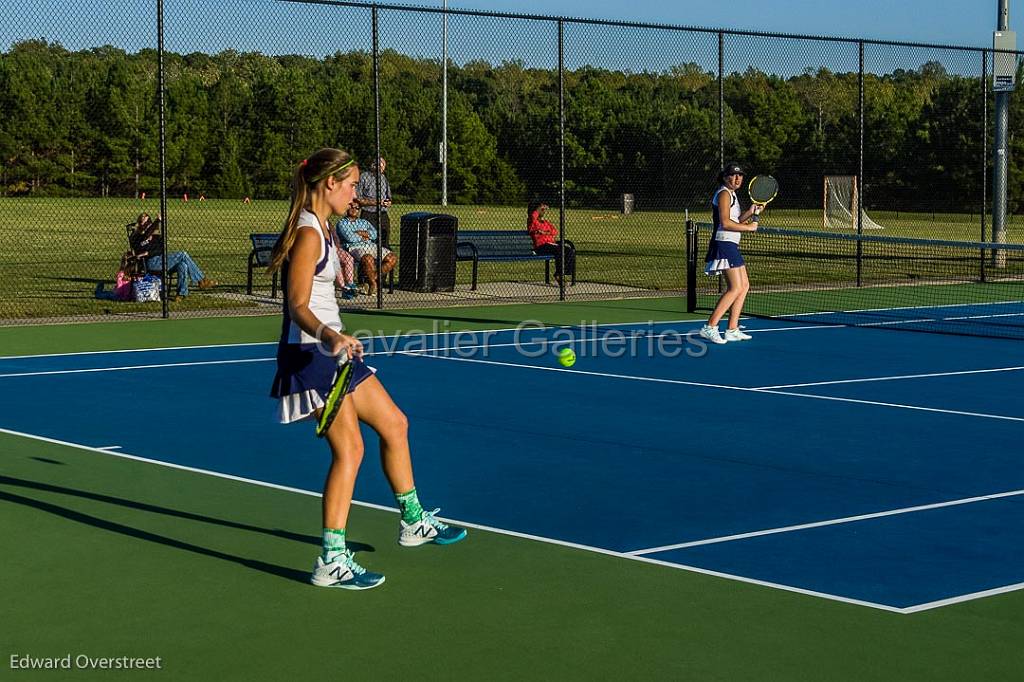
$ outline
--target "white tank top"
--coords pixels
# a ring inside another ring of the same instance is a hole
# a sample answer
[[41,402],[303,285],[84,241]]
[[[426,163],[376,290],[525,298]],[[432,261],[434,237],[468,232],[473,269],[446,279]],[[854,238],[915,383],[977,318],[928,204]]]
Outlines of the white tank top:
[[[337,332],[344,330],[335,294],[335,279],[341,268],[332,236],[326,238],[317,218],[313,213],[305,210],[299,216],[298,229],[311,229],[316,231],[320,244],[320,252],[313,280],[308,309],[324,324]],[[289,326],[288,343],[314,344],[318,340],[304,331],[291,319]],[[331,235],[329,228],[326,234]]]
[[723,193],[729,196],[730,204],[730,217],[732,221],[739,222],[739,218],[741,214],[739,203],[734,192],[723,185],[716,192],[711,203],[713,207],[714,221],[716,227],[715,240],[731,242],[738,244],[741,238],[741,233],[737,231],[723,229],[719,223],[718,202],[719,198],[723,196]]

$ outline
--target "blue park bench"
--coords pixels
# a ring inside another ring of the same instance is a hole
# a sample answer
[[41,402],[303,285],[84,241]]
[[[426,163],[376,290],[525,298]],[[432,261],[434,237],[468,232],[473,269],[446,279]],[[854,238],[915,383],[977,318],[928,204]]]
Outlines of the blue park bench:
[[[251,233],[249,236],[252,243],[252,249],[249,254],[248,261],[247,294],[252,296],[253,290],[253,275],[256,268],[265,268],[269,266],[273,248],[279,238],[279,233]],[[272,286],[271,297],[276,298],[278,282],[278,275],[276,271],[272,277]],[[388,282],[389,293],[394,293],[394,269],[389,273]],[[356,266],[358,271],[358,263]]]
[[[279,236],[279,233],[251,233],[249,236],[252,243],[252,249],[249,255],[248,261],[247,295],[253,295],[253,275],[256,268],[267,268],[270,264],[273,247],[276,243]],[[271,297],[276,299],[278,279],[278,275],[276,271],[272,277],[272,286]]]
[[[511,262],[516,261],[545,261],[545,282],[550,284],[550,266],[556,255],[539,255],[534,253],[532,239],[525,230],[459,230],[457,234],[456,253],[456,262],[472,261],[472,290],[477,290],[478,263],[482,261]],[[576,273],[572,272],[572,283],[576,284]],[[566,245],[574,248],[571,241],[565,240]]]

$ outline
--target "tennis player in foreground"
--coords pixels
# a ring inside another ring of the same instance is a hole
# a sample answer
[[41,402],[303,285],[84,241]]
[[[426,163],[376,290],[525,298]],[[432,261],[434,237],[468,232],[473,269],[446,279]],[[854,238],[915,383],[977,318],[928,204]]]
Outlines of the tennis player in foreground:
[[[745,264],[738,247],[742,233],[756,231],[758,226],[758,216],[762,207],[755,204],[742,213],[736,193],[742,185],[745,174],[742,168],[734,163],[730,163],[719,174],[720,187],[716,191],[711,201],[712,217],[714,225],[706,257],[706,275],[716,275],[724,272],[728,283],[728,288],[720,297],[707,323],[700,329],[700,336],[716,344],[723,344],[730,341],[748,340],[752,337],[739,329],[739,321],[746,295],[749,290],[749,282]],[[723,337],[717,326],[727,310],[729,314],[728,327]]]
[[[466,537],[466,530],[445,524],[421,507],[414,483],[408,437],[408,421],[363,359],[361,342],[344,333],[333,285],[340,267],[328,219],[332,215],[343,215],[354,197],[360,170],[349,153],[335,149],[321,149],[299,163],[293,174],[291,205],[287,220],[272,253],[270,272],[281,271],[284,295],[283,322],[277,355],[277,371],[270,394],[278,400],[278,418],[283,424],[306,419],[320,420],[336,377],[347,375],[336,416],[323,430],[333,457],[323,490],[323,545],[321,555],[316,558],[311,579],[314,586],[367,589],[383,584],[385,577],[362,568],[345,544],[346,526],[356,478],[365,451],[358,422],[365,422],[379,434],[382,468],[395,494],[401,513],[398,542],[404,546],[456,543]],[[339,372],[339,360],[350,363],[349,371]]]

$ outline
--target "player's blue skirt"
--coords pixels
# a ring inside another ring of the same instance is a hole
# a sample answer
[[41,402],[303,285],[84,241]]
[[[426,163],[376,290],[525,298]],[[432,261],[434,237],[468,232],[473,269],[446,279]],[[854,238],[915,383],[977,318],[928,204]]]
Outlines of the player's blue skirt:
[[736,243],[727,241],[721,241],[716,239],[711,241],[706,258],[706,262],[705,273],[711,275],[733,268],[743,266],[745,263],[743,258]]
[[[310,417],[318,409],[322,407],[333,382],[337,369],[337,359],[321,352],[317,344],[282,344],[278,346],[277,361],[277,370],[271,389],[271,396],[279,399],[278,420],[286,423]],[[347,393],[353,392],[359,384],[375,373],[361,358],[352,358],[352,379]]]

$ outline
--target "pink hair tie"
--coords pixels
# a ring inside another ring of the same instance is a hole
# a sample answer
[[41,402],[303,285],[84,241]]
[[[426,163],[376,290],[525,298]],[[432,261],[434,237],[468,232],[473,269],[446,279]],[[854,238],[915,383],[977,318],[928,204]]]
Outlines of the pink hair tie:
[[300,167],[304,167],[307,166],[308,162],[308,159],[304,159],[299,163]]

